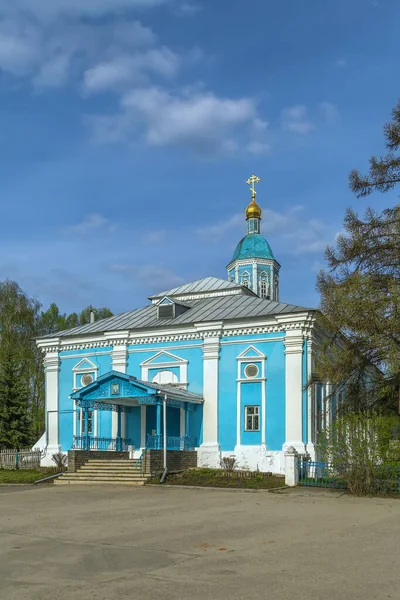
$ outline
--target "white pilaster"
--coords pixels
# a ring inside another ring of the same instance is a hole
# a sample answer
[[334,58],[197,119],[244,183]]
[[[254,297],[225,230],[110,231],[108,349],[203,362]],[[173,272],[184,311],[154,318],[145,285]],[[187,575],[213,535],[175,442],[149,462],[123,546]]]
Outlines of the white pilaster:
[[[311,384],[307,389],[307,396],[308,404],[307,411],[308,429],[307,452],[314,461],[315,457],[315,418],[314,395],[314,384]],[[313,341],[308,338],[307,345],[307,376],[308,380],[312,376],[313,368]]]
[[302,440],[302,394],[303,390],[302,377],[303,334],[298,330],[295,329],[287,331],[284,339],[286,360],[285,361],[286,410],[285,442],[282,449],[285,451],[292,445],[298,453],[305,453],[305,445]]
[[203,413],[203,442],[198,452],[198,458],[200,466],[205,465],[220,468],[220,448],[218,438],[218,395],[220,344],[220,335],[213,337],[205,338],[203,345],[203,394],[204,398]]
[[[112,364],[112,370],[117,371],[122,373],[126,373],[128,361],[127,344],[121,344],[113,347],[111,354]],[[113,411],[112,414],[112,430],[111,437],[116,438],[118,429],[118,413]],[[124,420],[121,419],[121,428],[123,432]]]
[[56,453],[61,451],[59,440],[59,374],[60,362],[58,349],[54,349],[53,351],[47,352],[44,359],[45,375],[46,416],[47,418],[46,426],[47,432],[47,457],[51,458],[52,454]]

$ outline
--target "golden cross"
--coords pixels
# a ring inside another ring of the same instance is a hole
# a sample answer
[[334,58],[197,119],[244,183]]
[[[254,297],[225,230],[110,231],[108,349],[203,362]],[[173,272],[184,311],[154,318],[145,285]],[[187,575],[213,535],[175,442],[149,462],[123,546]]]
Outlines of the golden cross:
[[255,199],[256,195],[255,184],[259,183],[260,182],[260,178],[254,175],[252,175],[246,182],[250,187],[250,189],[252,193],[252,199]]

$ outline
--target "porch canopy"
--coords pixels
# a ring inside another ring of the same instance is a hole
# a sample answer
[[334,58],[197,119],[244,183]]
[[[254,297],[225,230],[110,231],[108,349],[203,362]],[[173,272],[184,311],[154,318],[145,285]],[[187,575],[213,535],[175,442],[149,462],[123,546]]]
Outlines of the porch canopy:
[[[204,400],[202,396],[172,385],[162,385],[155,383],[142,381],[133,376],[116,371],[111,371],[99,377],[92,383],[76,391],[70,396],[82,410],[85,436],[80,436],[80,446],[84,449],[98,448],[95,438],[88,435],[88,419],[89,411],[98,410],[105,410],[117,412],[117,429],[114,450],[123,450],[129,440],[123,440],[121,434],[121,412],[129,413],[132,407],[147,405],[155,405],[157,410],[156,429],[156,435],[148,436],[146,447],[166,450],[168,446],[180,444],[177,449],[189,449],[190,444],[194,447],[194,441],[189,438],[189,412],[193,405],[202,404]],[[185,410],[185,438],[167,442],[167,406]],[[163,432],[161,432],[161,410],[163,410]]]

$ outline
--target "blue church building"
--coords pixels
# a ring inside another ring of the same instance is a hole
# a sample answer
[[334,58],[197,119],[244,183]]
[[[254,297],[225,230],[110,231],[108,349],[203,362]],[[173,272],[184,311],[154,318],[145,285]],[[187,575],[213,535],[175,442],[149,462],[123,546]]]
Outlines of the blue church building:
[[261,230],[262,211],[257,203],[253,185],[253,195],[246,212],[247,233],[238,244],[227,267],[227,280],[209,277],[157,293],[141,308],[38,339],[37,343],[44,353],[46,392],[46,432],[37,445],[45,451],[44,463],[51,463],[52,454],[75,449],[116,451],[127,450],[137,459],[145,449],[196,450],[198,466],[220,467],[222,457],[234,455],[240,468],[284,473],[284,453],[290,446],[313,457],[317,432],[330,417],[329,385],[307,386],[321,333],[318,329],[315,310],[281,301],[279,290],[280,266]]

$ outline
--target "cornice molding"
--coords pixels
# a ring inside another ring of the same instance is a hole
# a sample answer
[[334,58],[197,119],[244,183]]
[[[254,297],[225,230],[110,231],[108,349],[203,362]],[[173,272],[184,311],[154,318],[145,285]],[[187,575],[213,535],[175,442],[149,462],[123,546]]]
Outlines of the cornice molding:
[[[50,338],[37,341],[38,346],[45,354],[86,349],[113,347],[135,345],[149,345],[157,343],[165,343],[192,340],[204,340],[217,337],[229,337],[297,331],[308,339],[312,339],[315,325],[315,311],[311,310],[300,313],[293,313],[260,317],[256,320],[230,321],[219,321],[194,324],[184,329],[158,330],[144,330],[140,332],[112,332],[100,333],[95,336],[72,339]],[[121,348],[122,353],[125,348]]]

